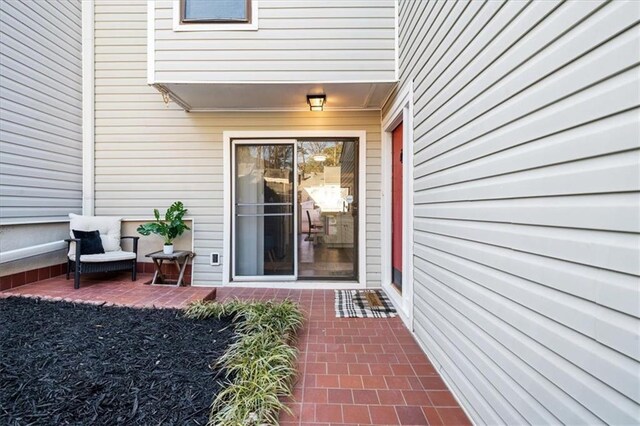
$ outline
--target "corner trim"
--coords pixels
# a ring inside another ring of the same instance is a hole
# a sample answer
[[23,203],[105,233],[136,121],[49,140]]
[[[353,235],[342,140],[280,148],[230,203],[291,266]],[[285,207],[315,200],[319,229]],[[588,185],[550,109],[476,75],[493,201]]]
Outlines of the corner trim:
[[155,76],[155,0],[147,0],[147,82],[150,86],[154,84]]
[[94,46],[95,40],[94,33],[94,1],[82,1],[82,10],[82,162],[82,211],[84,215],[93,215],[95,208],[95,126],[95,101],[95,88],[94,83],[95,67]]
[[400,75],[399,68],[399,30],[400,32],[399,26],[400,22],[399,21],[399,0],[394,0],[394,34],[395,38],[394,49],[394,59],[395,65],[394,69],[395,75],[395,79],[398,80]]

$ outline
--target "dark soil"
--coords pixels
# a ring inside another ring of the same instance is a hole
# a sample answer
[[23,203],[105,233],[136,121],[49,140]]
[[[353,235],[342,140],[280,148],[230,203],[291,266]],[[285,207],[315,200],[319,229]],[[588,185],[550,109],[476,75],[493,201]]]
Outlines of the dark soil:
[[181,311],[170,309],[140,309],[86,305],[21,298],[0,299],[0,424],[17,425],[37,424],[42,425],[116,425],[194,425],[207,423],[211,403],[221,386],[216,372],[210,367],[226,349],[234,336],[228,320],[192,320],[184,318]]

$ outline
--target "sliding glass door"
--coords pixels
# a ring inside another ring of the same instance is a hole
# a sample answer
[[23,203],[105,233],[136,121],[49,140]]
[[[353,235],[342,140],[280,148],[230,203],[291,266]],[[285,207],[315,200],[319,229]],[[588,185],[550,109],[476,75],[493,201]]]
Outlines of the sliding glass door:
[[317,280],[357,280],[358,238],[358,143],[354,140],[288,140],[284,141],[234,140],[232,147],[233,158],[232,203],[232,280],[243,281],[312,279]]
[[298,237],[298,279],[347,280],[357,280],[358,222],[358,187],[357,170],[358,150],[357,142],[352,140],[299,140],[297,146],[297,168],[298,180],[297,189],[299,232]]
[[268,277],[272,279],[283,279],[295,277],[294,202],[294,143],[269,143],[261,144],[236,142],[234,153],[234,169],[233,190],[234,196],[233,215],[234,226],[233,233],[234,251],[233,274],[235,280],[244,278],[261,279]]

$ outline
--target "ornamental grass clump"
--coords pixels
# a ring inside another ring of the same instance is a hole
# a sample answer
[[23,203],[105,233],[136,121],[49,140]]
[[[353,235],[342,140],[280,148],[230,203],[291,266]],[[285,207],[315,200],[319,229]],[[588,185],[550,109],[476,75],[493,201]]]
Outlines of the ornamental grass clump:
[[252,425],[277,424],[280,410],[290,411],[281,399],[291,396],[296,370],[297,349],[293,345],[296,333],[303,323],[303,315],[298,306],[291,301],[275,302],[248,302],[233,300],[223,304],[212,302],[195,302],[187,308],[186,315],[197,319],[231,317],[238,337],[218,361],[215,365],[225,370],[226,378],[225,388],[218,394],[213,402],[209,425]]

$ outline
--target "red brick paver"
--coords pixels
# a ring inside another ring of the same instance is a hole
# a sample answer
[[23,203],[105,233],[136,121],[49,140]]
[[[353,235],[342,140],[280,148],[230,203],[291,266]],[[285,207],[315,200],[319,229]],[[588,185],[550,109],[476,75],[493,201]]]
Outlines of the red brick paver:
[[[239,288],[218,288],[218,301],[236,297],[243,299],[291,299],[297,301],[305,311],[306,323],[299,337],[299,376],[294,391],[294,398],[288,404],[292,411],[291,415],[283,413],[281,417],[282,425],[407,425],[469,425],[469,420],[432,365],[399,318],[375,319],[335,318],[334,305],[334,292],[330,290],[286,290]],[[83,277],[81,289],[73,290],[73,281],[60,276],[22,286],[0,293],[0,297],[22,295],[143,307],[181,307],[208,294],[213,289],[204,287],[147,286],[142,283],[151,279],[148,274],[140,274],[137,282],[133,283],[124,275],[117,275],[107,281],[102,277]]]

